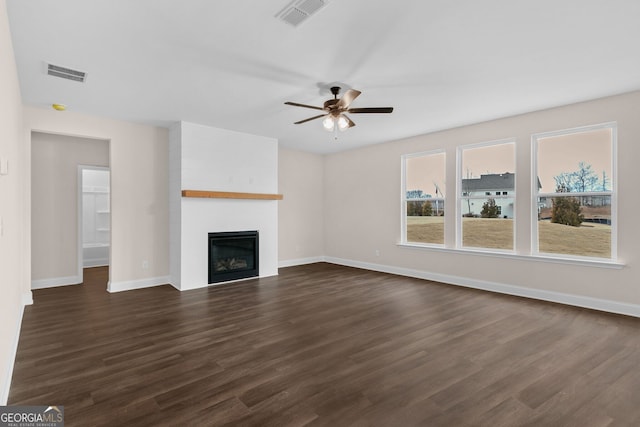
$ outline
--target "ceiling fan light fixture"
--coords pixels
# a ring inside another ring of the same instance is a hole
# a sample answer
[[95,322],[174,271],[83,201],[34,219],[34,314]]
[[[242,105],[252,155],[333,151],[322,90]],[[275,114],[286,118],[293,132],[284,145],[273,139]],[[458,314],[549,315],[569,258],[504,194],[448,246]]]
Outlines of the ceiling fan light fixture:
[[335,122],[333,117],[331,115],[327,115],[325,119],[323,121],[323,126],[325,130],[329,131],[333,131],[335,126]]
[[344,131],[348,129],[349,127],[349,123],[345,116],[341,115],[338,117],[337,124],[340,131]]

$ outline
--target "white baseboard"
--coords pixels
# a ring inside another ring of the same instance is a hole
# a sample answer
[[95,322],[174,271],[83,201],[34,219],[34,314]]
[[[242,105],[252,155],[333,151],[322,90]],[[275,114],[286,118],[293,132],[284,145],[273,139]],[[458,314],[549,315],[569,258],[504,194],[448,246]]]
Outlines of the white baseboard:
[[31,285],[31,290],[37,289],[41,289],[60,286],[75,285],[82,283],[82,277],[76,275],[76,276],[61,277],[44,279],[32,280]]
[[168,276],[162,276],[130,281],[125,281],[117,282],[109,281],[107,287],[107,291],[112,293],[145,288],[157,286],[166,285],[171,283],[171,278]]
[[109,259],[107,258],[96,258],[86,259],[87,258],[83,259],[83,268],[89,268],[96,267],[109,266]]
[[33,293],[30,291],[29,291],[22,294],[22,304],[23,306],[32,305],[33,303]]
[[[15,361],[19,342],[21,327],[25,307],[24,303],[20,307],[14,335],[12,342],[10,344],[10,352],[8,360],[8,365],[5,371],[5,381],[0,392],[0,406],[7,406]],[[26,298],[26,294],[23,294],[22,298],[23,302]]]
[[615,301],[562,293],[558,292],[521,287],[512,285],[478,280],[462,277],[432,273],[418,270],[337,258],[327,256],[324,261],[330,263],[381,272],[416,278],[434,281],[443,283],[500,293],[558,303],[636,317],[640,317],[640,305],[624,303]]
[[279,261],[278,266],[280,268],[290,267],[294,266],[303,265],[322,262],[326,261],[324,256],[319,256],[317,257],[313,257],[296,259]]

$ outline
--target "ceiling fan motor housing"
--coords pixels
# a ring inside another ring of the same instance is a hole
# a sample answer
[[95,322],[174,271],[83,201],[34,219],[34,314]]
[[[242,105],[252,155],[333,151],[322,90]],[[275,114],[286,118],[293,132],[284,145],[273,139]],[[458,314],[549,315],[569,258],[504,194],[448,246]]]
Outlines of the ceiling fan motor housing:
[[324,109],[331,112],[337,108],[338,107],[337,105],[339,101],[338,99],[332,99],[325,101],[323,105]]

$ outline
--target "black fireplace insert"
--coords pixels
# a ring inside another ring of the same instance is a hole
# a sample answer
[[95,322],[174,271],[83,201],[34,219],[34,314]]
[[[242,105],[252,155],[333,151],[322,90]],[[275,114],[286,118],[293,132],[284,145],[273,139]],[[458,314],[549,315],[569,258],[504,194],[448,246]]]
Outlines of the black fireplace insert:
[[208,234],[209,246],[209,259],[208,284],[234,280],[259,276],[259,235],[258,231],[238,231],[234,232],[220,232]]

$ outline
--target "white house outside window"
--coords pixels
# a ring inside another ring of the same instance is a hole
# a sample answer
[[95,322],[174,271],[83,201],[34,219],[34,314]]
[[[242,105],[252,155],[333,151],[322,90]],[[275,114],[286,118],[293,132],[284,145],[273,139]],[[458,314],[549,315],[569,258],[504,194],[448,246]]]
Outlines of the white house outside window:
[[458,149],[458,176],[459,190],[457,229],[458,247],[487,248],[498,250],[514,250],[515,192],[515,145],[513,140],[463,146]]

